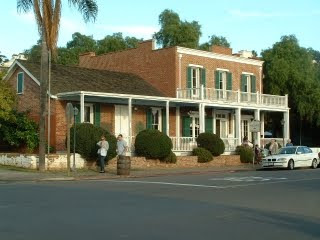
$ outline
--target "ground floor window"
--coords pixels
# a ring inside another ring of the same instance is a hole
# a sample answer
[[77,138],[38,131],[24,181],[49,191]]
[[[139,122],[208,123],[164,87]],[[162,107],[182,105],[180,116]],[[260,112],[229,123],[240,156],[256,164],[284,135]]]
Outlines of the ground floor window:
[[199,136],[200,130],[200,125],[199,116],[191,116],[190,129],[190,136],[193,137],[197,138]]
[[94,115],[93,104],[85,104],[84,107],[84,121],[85,123],[89,123],[93,124],[94,122]]

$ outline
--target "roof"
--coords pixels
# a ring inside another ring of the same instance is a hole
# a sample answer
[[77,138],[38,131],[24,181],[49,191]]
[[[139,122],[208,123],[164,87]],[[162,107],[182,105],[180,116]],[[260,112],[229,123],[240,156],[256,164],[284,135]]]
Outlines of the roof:
[[[51,93],[55,95],[56,94],[66,92],[83,91],[100,92],[124,94],[144,95],[151,96],[165,96],[162,93],[150,84],[140,77],[134,74],[103,70],[90,69],[81,67],[52,64],[51,69]],[[34,63],[19,60],[19,63],[25,67],[39,82],[40,80],[40,63]]]

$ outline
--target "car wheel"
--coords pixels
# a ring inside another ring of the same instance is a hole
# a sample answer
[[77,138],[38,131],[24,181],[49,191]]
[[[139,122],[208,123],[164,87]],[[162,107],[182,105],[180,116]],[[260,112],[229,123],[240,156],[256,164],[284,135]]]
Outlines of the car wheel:
[[291,160],[289,160],[288,164],[288,168],[289,170],[293,170],[294,168],[294,162],[291,158]]
[[316,169],[318,165],[317,162],[317,160],[315,159],[313,159],[311,168]]

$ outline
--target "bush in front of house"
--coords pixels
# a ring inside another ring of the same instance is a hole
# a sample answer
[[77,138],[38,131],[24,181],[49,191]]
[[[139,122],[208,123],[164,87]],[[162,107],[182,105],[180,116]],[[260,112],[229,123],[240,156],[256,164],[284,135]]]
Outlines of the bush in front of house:
[[224,143],[221,138],[216,135],[217,134],[209,133],[201,133],[196,139],[198,147],[207,149],[207,150],[211,152],[213,156],[218,156],[224,153],[225,147]]
[[163,159],[162,160],[163,162],[168,163],[175,163],[177,162],[177,158],[175,154],[174,152],[173,154],[172,150],[169,155]]
[[153,129],[145,129],[140,132],[136,137],[135,142],[135,153],[139,156],[143,156],[150,159],[159,159],[161,160],[165,158],[171,153],[172,145],[171,139],[165,134],[157,130]]
[[254,153],[253,149],[251,147],[247,146],[237,146],[236,148],[236,152],[239,156],[240,154],[240,161],[243,163],[251,163],[253,161]]
[[198,162],[200,163],[204,163],[209,162],[213,160],[213,156],[212,156],[211,152],[204,148],[198,147],[199,148],[194,148],[193,151],[193,155],[198,157]]
[[[76,152],[78,153],[88,161],[93,161],[97,160],[98,156],[97,152],[99,148],[97,145],[97,142],[100,141],[102,135],[104,135],[109,144],[109,149],[107,153],[106,162],[116,156],[116,145],[117,141],[115,136],[112,135],[107,131],[102,128],[89,123],[82,123],[80,124],[76,124]],[[73,149],[73,137],[74,125],[70,132],[71,139],[70,140],[71,145],[71,149]]]
[[28,112],[24,112],[10,111],[10,117],[6,118],[0,118],[0,137],[4,143],[10,146],[18,148],[25,147],[27,148],[28,152],[32,152],[37,148],[39,143],[38,128],[38,124],[28,117]]

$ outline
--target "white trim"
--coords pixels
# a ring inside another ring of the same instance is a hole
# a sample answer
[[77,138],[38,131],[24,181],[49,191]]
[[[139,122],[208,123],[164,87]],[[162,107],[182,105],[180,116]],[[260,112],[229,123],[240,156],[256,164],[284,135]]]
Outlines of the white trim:
[[[17,85],[16,92],[19,96],[20,95],[24,94],[24,81],[25,83],[24,76],[24,72],[18,72],[17,75],[16,80],[17,84],[15,85]],[[21,92],[18,91],[19,85],[19,74],[22,74],[23,78],[22,79],[22,87]]]
[[12,72],[11,72],[16,66],[17,65],[35,82],[40,86],[40,82],[23,66],[20,62],[17,61],[19,60],[15,60],[11,67],[9,69],[7,74],[4,79],[6,80],[14,73]]
[[85,103],[84,106],[84,110],[85,108],[85,107],[89,107],[90,109],[90,122],[85,122],[84,120],[84,123],[89,123],[94,124],[94,105],[91,103]]
[[203,68],[205,67],[201,65],[192,64],[188,64],[188,67]]
[[230,70],[229,69],[217,68],[216,67],[216,71],[229,72]]
[[249,72],[242,72],[243,75],[255,75],[253,73]]
[[261,66],[263,65],[263,61],[234,56],[232,55],[219,54],[206,51],[199,50],[186,48],[182,47],[177,47],[177,52],[183,54],[187,54],[197,56],[210,58],[215,59],[228,61],[241,63],[253,65],[257,66]]

